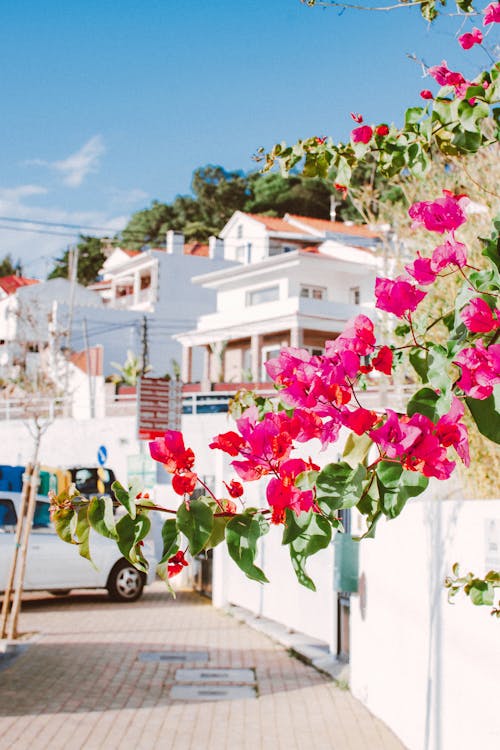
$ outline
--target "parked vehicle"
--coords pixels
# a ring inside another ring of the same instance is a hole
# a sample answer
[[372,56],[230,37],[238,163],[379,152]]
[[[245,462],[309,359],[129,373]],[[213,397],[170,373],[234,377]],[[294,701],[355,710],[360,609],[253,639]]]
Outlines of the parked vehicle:
[[[141,595],[145,584],[153,582],[155,575],[154,546],[152,541],[145,540],[143,550],[144,554],[151,564],[148,576],[138,570],[122,557],[116,545],[111,541],[91,531],[90,548],[95,567],[90,562],[79,555],[77,549],[59,539],[50,520],[50,506],[47,498],[38,494],[28,549],[26,572],[24,587],[25,591],[46,590],[55,595],[64,595],[76,588],[96,589],[106,588],[111,598],[116,601],[129,602],[137,600]],[[22,493],[0,491],[0,592],[5,589],[15,542],[15,530]]]
[[103,467],[74,467],[69,469],[71,475],[72,481],[75,485],[77,490],[84,496],[91,496],[105,494],[112,494],[111,487],[116,478],[113,470]]

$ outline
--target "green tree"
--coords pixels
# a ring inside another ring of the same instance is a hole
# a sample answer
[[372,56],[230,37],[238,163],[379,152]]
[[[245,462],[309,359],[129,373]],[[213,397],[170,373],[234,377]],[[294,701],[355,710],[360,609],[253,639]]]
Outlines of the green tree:
[[4,256],[4,257],[0,262],[0,277],[15,275],[22,275],[22,267],[19,259],[15,264],[10,253]]
[[[86,235],[80,235],[80,241],[78,244],[79,253],[78,257],[77,280],[81,284],[86,285],[93,282],[97,279],[98,273],[105,260],[105,256],[102,250],[102,244],[99,238]],[[69,274],[69,250],[66,250],[60,258],[56,259],[55,266],[48,276],[49,279],[58,278],[68,278]]]

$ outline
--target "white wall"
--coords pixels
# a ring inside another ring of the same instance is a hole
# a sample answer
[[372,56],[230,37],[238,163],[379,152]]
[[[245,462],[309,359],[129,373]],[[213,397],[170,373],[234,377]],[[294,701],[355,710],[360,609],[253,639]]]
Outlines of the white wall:
[[470,570],[479,575],[500,564],[500,501],[439,501],[431,499],[412,501],[398,519],[378,526],[376,539],[361,542],[360,572],[366,593],[351,597],[351,690],[374,713],[385,721],[411,750],[493,750],[500,747],[500,720],[498,684],[500,669],[500,622],[490,616],[488,607],[474,607],[465,597],[449,605],[442,581],[458,560],[464,573]]

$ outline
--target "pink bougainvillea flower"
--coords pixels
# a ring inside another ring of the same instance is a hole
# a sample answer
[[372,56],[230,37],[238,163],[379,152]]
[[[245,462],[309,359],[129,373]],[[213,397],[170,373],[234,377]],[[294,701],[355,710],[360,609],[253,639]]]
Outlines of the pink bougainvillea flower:
[[442,61],[441,65],[429,67],[427,72],[442,86],[451,86],[455,89],[455,93],[458,98],[463,98],[465,95],[468,88],[473,84],[465,79],[461,73],[449,70],[446,61]]
[[362,314],[347,322],[343,332],[332,342],[326,342],[325,349],[325,353],[329,356],[334,352],[339,352],[343,350],[351,351],[361,356],[365,356],[373,352],[375,343],[374,326],[373,321],[367,316]]
[[467,305],[460,312],[461,317],[469,331],[476,333],[487,333],[500,327],[499,312],[497,309],[494,313],[486,302],[480,298],[475,298]]
[[347,410],[342,415],[342,421],[345,426],[350,429],[358,435],[360,435],[374,427],[374,425],[378,422],[379,418],[375,412],[363,408],[359,408],[352,411]]
[[242,496],[244,492],[243,486],[237,480],[233,480],[228,484],[223,482],[229,494],[233,498],[238,498]]
[[369,126],[365,125],[354,129],[351,133],[351,138],[354,143],[361,143],[368,144],[371,139],[373,135],[373,129]]
[[356,123],[361,124],[363,121],[363,116],[360,114],[351,112],[350,115],[351,117]]
[[500,2],[494,2],[488,5],[484,11],[483,25],[487,25],[493,23],[500,23]]
[[434,231],[439,233],[452,232],[464,223],[467,219],[463,209],[467,196],[462,195],[456,196],[444,190],[444,196],[434,201],[426,201],[414,203],[408,211],[409,215],[413,220],[412,227],[423,226],[430,231]]
[[189,494],[189,495],[194,491],[197,481],[197,474],[189,471],[182,474],[176,473],[172,479],[172,487],[175,492],[180,495]]
[[425,298],[426,292],[420,290],[403,277],[394,280],[377,277],[375,285],[376,307],[380,309],[393,314],[400,318],[415,310],[420,302]]
[[376,134],[379,136],[386,136],[389,132],[389,128],[386,124],[382,124],[376,127]]
[[281,465],[279,474],[279,478],[274,477],[269,482],[266,491],[266,496],[269,504],[273,510],[272,521],[280,523],[284,521],[284,511],[288,508],[292,509],[297,515],[304,511],[308,511],[313,507],[314,499],[314,494],[312,490],[303,491],[294,485],[297,476],[309,468],[308,464],[302,459],[290,459]]
[[218,436],[214,437],[212,442],[208,446],[213,449],[219,449],[227,453],[232,456],[237,456],[240,451],[241,446],[244,444],[244,440],[240,435],[233,431],[228,431],[230,432],[219,434]]
[[169,559],[167,564],[168,578],[172,577],[178,574],[182,571],[184,567],[188,566],[190,564],[185,560],[184,551],[178,551],[174,556]]
[[432,262],[431,258],[425,258],[418,255],[417,259],[412,264],[405,266],[405,270],[421,285],[427,285],[431,284],[435,281],[437,274],[432,268]]
[[390,375],[392,371],[393,357],[393,353],[392,349],[387,346],[382,346],[375,357],[372,359],[371,363],[374,369],[387,375]]
[[184,470],[189,470],[193,467],[195,458],[193,451],[189,448],[185,449],[182,433],[178,431],[168,430],[165,434],[163,438],[157,438],[153,441],[149,443],[151,457],[155,460],[163,464],[168,472],[172,473]]
[[421,98],[428,100],[430,100],[434,98],[432,91],[428,90],[429,89],[425,89],[421,91],[420,90],[420,94]]
[[482,339],[478,339],[473,347],[461,350],[453,362],[461,368],[461,377],[457,384],[468,396],[481,400],[488,398],[492,394],[494,385],[500,382],[500,344],[496,344],[485,347]]
[[408,420],[407,425],[419,429],[419,435],[409,448],[406,456],[402,459],[404,468],[422,473],[425,477],[435,477],[441,480],[448,479],[455,467],[455,462],[448,460],[446,448],[440,444],[439,439],[435,433],[435,424],[423,414],[415,414]]
[[459,43],[465,51],[466,50],[471,49],[474,45],[482,43],[483,39],[482,32],[478,28],[474,28],[472,32],[465,33],[458,38]]
[[468,431],[466,426],[460,421],[464,414],[464,407],[461,401],[454,396],[452,400],[452,404],[449,412],[441,417],[437,423],[436,428],[436,434],[441,444],[445,447],[453,446],[464,464],[469,467],[470,461]]
[[390,409],[386,409],[387,418],[384,424],[376,429],[370,431],[370,436],[374,442],[378,444],[388,458],[397,458],[405,455],[421,433],[421,428],[407,424],[408,419],[404,417],[400,419],[396,413]]
[[438,273],[449,265],[455,265],[461,268],[465,266],[467,262],[467,249],[465,245],[453,239],[449,239],[444,244],[437,246],[433,252],[431,262],[431,268],[434,272]]

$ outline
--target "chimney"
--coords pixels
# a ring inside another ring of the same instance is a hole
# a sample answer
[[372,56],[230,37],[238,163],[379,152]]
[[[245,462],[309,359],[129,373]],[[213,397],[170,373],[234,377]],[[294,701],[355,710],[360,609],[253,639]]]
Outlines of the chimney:
[[182,232],[178,232],[173,230],[168,230],[166,236],[166,250],[167,254],[184,255],[184,236]]
[[224,241],[219,238],[214,236],[210,236],[208,242],[209,252],[208,254],[210,259],[223,259],[224,255]]
[[338,205],[339,205],[335,198],[334,194],[330,195],[330,221],[334,222],[337,220],[336,217],[336,210]]

